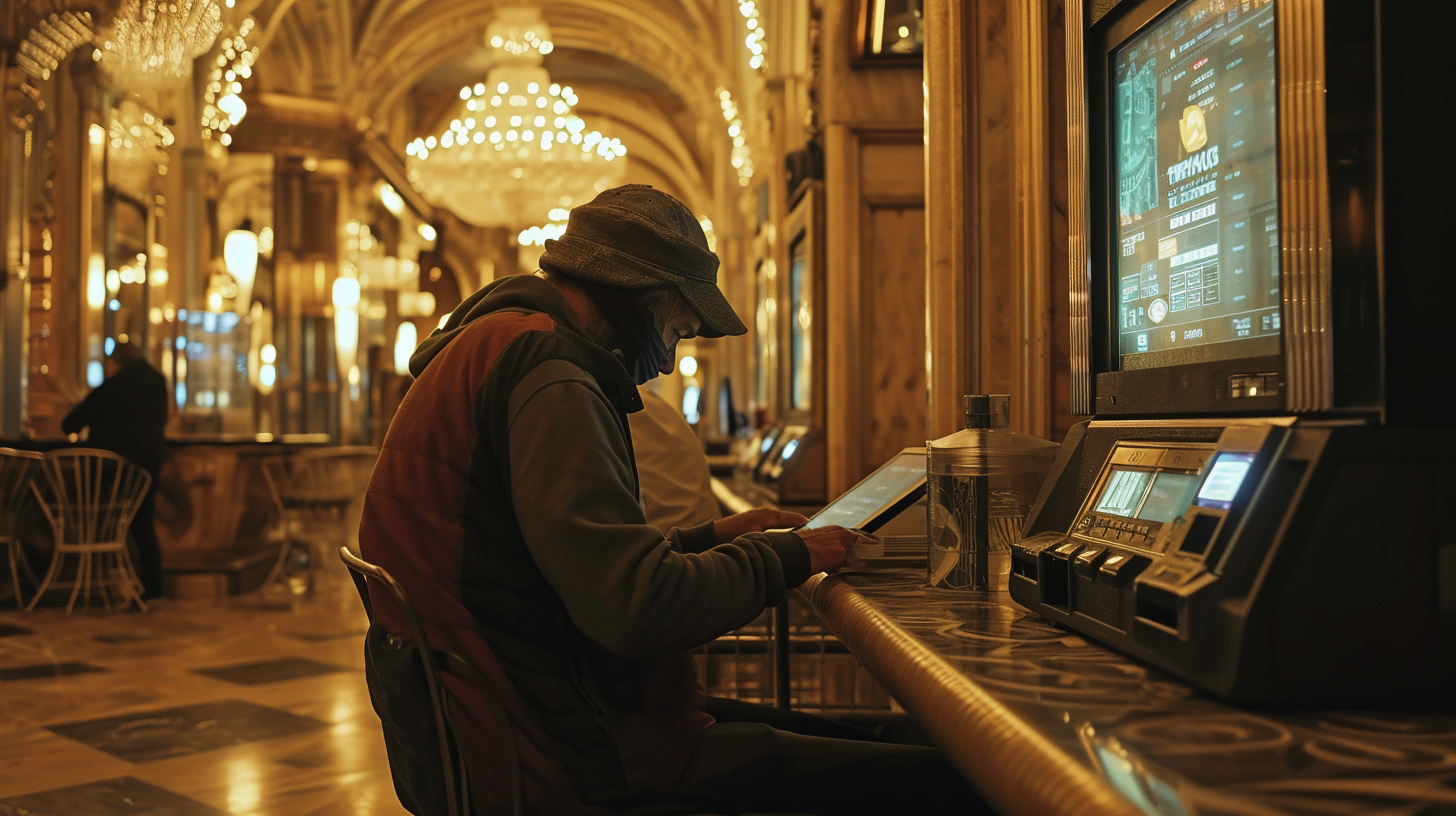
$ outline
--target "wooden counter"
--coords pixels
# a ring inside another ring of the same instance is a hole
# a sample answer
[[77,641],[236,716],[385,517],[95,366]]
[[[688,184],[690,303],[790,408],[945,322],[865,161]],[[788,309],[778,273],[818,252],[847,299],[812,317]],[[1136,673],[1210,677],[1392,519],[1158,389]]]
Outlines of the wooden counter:
[[900,569],[814,577],[800,589],[824,621],[903,706],[926,726],[954,763],[1002,813],[1044,816],[1051,814],[1419,814],[1456,813],[1456,717],[1449,714],[1243,710],[1212,699],[1177,680],[1052,624],[1013,602],[1007,593],[963,592],[928,588],[923,570]]

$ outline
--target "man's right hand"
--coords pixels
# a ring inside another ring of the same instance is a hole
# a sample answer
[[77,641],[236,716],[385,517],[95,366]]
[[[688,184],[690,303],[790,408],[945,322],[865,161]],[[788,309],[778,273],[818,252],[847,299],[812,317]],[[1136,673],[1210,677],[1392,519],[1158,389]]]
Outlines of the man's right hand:
[[820,528],[795,530],[796,534],[802,539],[810,554],[810,574],[822,572],[834,573],[844,565],[850,548],[860,536],[846,528],[832,526]]

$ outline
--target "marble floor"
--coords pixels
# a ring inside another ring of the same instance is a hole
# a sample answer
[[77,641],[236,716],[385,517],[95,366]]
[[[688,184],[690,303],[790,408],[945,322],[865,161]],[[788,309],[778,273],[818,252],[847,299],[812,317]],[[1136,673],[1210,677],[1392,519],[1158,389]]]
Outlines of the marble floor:
[[44,608],[30,614],[0,610],[0,816],[108,816],[125,813],[155,816],[405,814],[393,791],[378,720],[370,705],[362,669],[363,610],[346,577],[341,575],[311,596],[264,601],[255,595],[231,598],[225,607],[209,601],[163,601],[148,611],[111,614]]

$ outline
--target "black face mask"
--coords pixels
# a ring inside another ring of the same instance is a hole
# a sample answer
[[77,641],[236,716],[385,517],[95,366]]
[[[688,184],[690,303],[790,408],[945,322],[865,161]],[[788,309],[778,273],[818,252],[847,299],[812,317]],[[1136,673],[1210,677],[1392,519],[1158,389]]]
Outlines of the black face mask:
[[669,353],[657,328],[655,323],[642,331],[628,359],[634,381],[639,385],[644,384],[659,374],[662,366],[669,358]]

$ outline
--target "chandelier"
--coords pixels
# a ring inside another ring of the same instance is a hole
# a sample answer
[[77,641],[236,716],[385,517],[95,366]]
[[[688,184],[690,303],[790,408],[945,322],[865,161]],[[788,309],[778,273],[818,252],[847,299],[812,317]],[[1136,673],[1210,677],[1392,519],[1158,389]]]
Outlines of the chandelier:
[[215,0],[123,0],[99,50],[101,63],[116,84],[129,90],[138,91],[171,83],[189,76],[193,59],[209,49],[222,28],[221,10]]
[[498,61],[483,82],[461,88],[448,125],[439,134],[416,139],[406,146],[409,181],[433,204],[452,210],[459,217],[478,226],[517,226],[534,223],[550,210],[585,202],[599,192],[620,183],[625,174],[626,149],[619,140],[586,129],[585,122],[571,112],[578,99],[570,87],[553,83],[541,61],[553,49],[548,29],[535,8],[504,8],[486,31],[486,43],[499,52]]
[[77,12],[66,11],[61,13],[54,13],[39,21],[20,44],[16,57],[16,63],[26,73],[36,80],[48,80],[68,53],[94,36],[91,13],[85,11]]
[[216,136],[223,146],[229,146],[232,138],[226,131],[240,122],[247,112],[247,106],[240,96],[242,89],[241,80],[249,78],[260,50],[258,45],[249,46],[246,41],[256,24],[250,15],[239,25],[235,37],[224,38],[221,52],[217,56],[204,93],[204,107],[202,113],[202,137],[207,140]]

